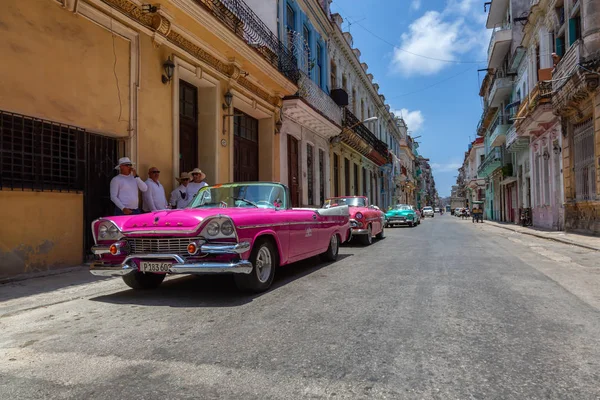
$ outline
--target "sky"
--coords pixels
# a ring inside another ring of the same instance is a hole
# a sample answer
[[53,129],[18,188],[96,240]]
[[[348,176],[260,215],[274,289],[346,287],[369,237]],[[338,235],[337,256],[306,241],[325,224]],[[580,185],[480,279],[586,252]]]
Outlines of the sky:
[[344,19],[343,30],[352,33],[355,47],[361,50],[361,61],[366,62],[388,104],[395,113],[403,116],[413,137],[418,136],[419,153],[430,160],[439,196],[449,196],[469,143],[476,138],[476,127],[481,116],[482,110],[479,88],[485,73],[476,71],[487,67],[487,49],[491,32],[485,28],[486,14],[481,0],[332,0],[331,11],[341,14]]

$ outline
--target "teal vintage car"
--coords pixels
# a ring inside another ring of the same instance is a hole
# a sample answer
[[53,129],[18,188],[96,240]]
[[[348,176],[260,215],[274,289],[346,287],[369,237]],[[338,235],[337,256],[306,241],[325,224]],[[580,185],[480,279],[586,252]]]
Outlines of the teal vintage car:
[[418,225],[421,221],[420,214],[413,206],[405,204],[398,204],[392,208],[387,211],[385,215],[385,227],[392,227],[396,225],[407,225],[411,227]]

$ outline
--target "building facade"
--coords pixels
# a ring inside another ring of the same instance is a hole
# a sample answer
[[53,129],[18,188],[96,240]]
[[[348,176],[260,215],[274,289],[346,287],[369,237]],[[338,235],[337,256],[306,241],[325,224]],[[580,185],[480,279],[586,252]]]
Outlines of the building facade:
[[135,0],[6,0],[0,17],[0,51],[9,62],[2,65],[0,82],[0,155],[2,168],[0,210],[4,223],[16,229],[0,243],[0,276],[80,264],[89,252],[93,240],[89,228],[92,219],[112,213],[113,206],[109,199],[109,183],[119,156],[128,156],[135,162],[138,173],[145,179],[149,166],[158,166],[166,191],[170,192],[179,173],[199,167],[205,172],[209,183],[243,180],[280,180],[280,136],[278,128],[283,97],[298,93],[299,72],[294,58],[247,4],[240,0],[164,0],[146,6]]

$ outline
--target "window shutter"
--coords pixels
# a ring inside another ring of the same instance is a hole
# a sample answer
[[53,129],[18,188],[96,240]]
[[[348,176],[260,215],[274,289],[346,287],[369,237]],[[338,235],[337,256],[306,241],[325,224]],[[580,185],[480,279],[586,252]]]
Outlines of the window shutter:
[[563,37],[559,37],[557,38],[556,39],[556,54],[561,57],[564,55],[564,39]]
[[573,19],[569,19],[569,46],[573,44],[578,38],[577,37],[577,19],[575,18],[571,18]]

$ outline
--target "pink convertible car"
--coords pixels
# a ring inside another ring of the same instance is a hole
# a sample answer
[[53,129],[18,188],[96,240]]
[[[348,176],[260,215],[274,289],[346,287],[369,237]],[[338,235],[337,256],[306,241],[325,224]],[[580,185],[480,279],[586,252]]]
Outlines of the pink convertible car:
[[258,292],[269,289],[277,267],[318,255],[324,260],[333,261],[337,259],[340,243],[346,242],[349,229],[349,211],[347,206],[324,209],[309,209],[291,208],[289,189],[280,183],[251,182],[218,185],[202,188],[188,208],[179,210],[166,210],[138,215],[100,218],[91,224],[96,245],[91,248],[97,259],[90,269],[92,274],[102,276],[121,276],[127,285],[135,289],[155,288],[162,282],[167,274],[201,274],[232,273],[239,289]]

